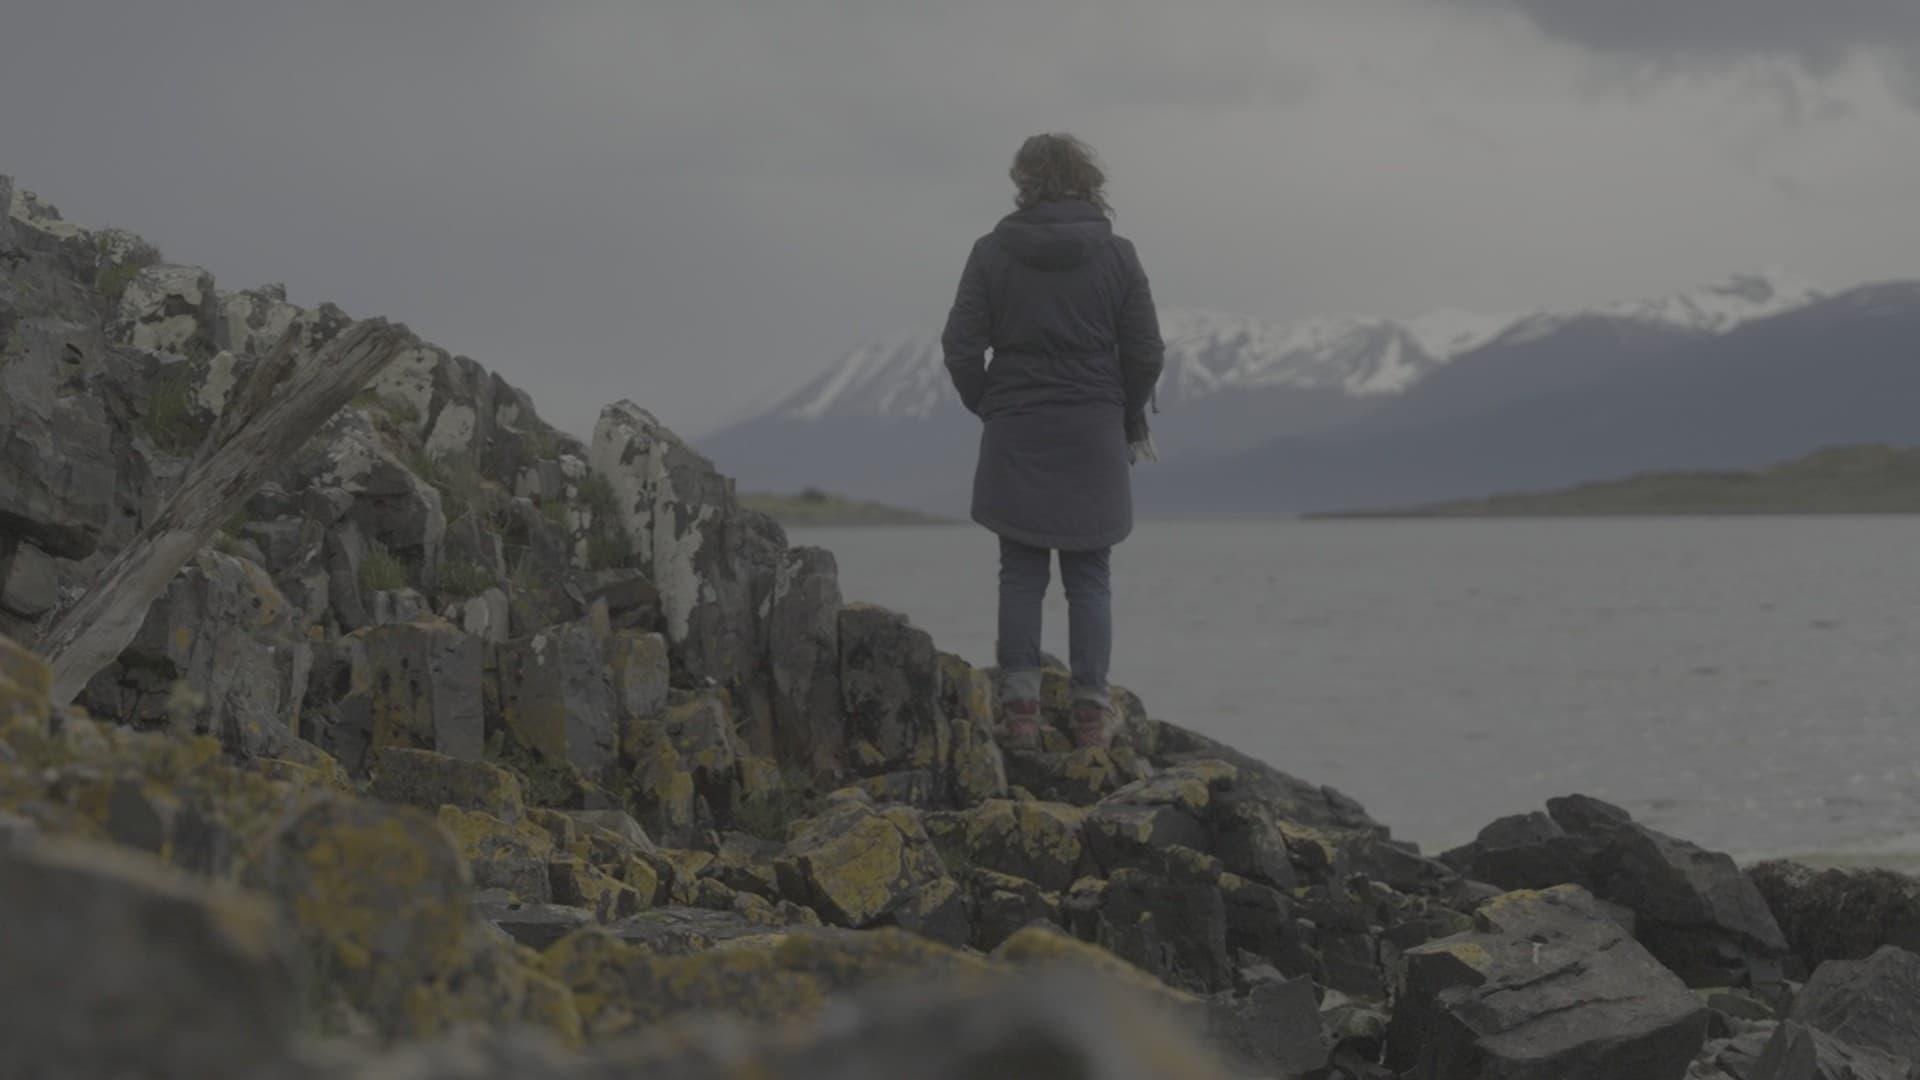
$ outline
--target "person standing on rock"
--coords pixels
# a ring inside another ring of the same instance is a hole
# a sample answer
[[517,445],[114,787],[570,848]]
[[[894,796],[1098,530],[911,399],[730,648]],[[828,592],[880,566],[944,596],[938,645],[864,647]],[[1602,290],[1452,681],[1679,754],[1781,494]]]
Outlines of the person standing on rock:
[[942,336],[945,362],[963,404],[984,421],[972,501],[972,518],[1000,537],[997,662],[1003,674],[1000,698],[1002,738],[1015,749],[1034,748],[1040,740],[1041,615],[1055,550],[1068,599],[1074,742],[1080,746],[1107,746],[1112,728],[1108,680],[1112,641],[1110,551],[1132,532],[1131,463],[1154,457],[1145,415],[1163,365],[1163,346],[1149,284],[1133,244],[1112,231],[1104,174],[1090,148],[1069,134],[1040,134],[1023,142],[1010,169],[1018,208],[973,244]]

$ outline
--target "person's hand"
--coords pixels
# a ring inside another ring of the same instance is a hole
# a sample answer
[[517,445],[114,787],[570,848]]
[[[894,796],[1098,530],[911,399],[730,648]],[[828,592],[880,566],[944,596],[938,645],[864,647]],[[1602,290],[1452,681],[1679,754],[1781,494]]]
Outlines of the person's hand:
[[1128,444],[1129,464],[1137,464],[1143,461],[1152,462],[1159,462],[1157,449],[1150,434]]

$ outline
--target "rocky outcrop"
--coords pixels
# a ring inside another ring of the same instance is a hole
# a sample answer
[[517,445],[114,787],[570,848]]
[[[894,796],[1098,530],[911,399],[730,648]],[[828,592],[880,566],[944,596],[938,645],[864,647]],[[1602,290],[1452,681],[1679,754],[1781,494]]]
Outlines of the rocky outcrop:
[[[1776,969],[1790,944],[1808,963],[1865,958],[1899,932],[1899,887],[1754,874],[1578,797],[1491,827],[1474,846],[1438,861],[1397,840],[1352,800],[1158,718],[1120,689],[1113,747],[1071,749],[1065,672],[1044,673],[1042,747],[1007,753],[994,740],[994,675],[946,652],[902,614],[842,602],[835,560],[735,504],[731,483],[638,405],[610,407],[586,444],[541,423],[527,397],[470,360],[423,343],[399,358],[266,483],[153,604],[132,644],[68,707],[55,707],[48,669],[22,645],[152,518],[280,335],[337,332],[344,314],[295,306],[279,288],[226,292],[205,271],[168,264],[131,234],[81,229],[0,178],[0,682],[0,926],[0,988],[21,1005],[0,1018],[7,1053],[54,1075],[256,1076],[300,1079],[991,1075],[1385,1077],[1386,1062],[1415,1076],[1678,1076],[1696,1056],[1701,1075],[1866,1067],[1912,993],[1896,961],[1823,968],[1797,1004]],[[1840,909],[1873,911],[1842,931],[1817,925]]]

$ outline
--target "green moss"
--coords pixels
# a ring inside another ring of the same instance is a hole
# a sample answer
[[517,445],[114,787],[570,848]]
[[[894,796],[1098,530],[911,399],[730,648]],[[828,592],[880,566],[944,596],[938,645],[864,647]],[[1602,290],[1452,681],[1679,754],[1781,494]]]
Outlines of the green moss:
[[408,587],[410,583],[410,573],[406,564],[383,545],[374,543],[362,561],[359,570],[359,584],[363,593],[398,590]]
[[200,415],[193,401],[197,382],[192,366],[187,363],[175,363],[165,368],[155,380],[142,426],[157,447],[173,453],[184,453],[196,449],[205,438],[210,425]]
[[477,595],[496,585],[497,579],[492,571],[476,562],[463,561],[449,564],[440,571],[438,584],[441,597],[451,599],[463,599]]
[[118,304],[127,288],[143,269],[162,262],[161,252],[152,245],[143,241],[138,243],[120,260],[103,267],[98,273],[95,284],[96,290],[111,303]]
[[541,514],[550,524],[563,529],[568,526],[568,504],[564,499],[556,498],[551,498],[540,501],[539,510]]
[[637,565],[636,546],[621,517],[613,488],[604,474],[594,473],[582,484],[582,496],[590,512],[590,524],[586,535],[588,566],[593,570],[627,569]]

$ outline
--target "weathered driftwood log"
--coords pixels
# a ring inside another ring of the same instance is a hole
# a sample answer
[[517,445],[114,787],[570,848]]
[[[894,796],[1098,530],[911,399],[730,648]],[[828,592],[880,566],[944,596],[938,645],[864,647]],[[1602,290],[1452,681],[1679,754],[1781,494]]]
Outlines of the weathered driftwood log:
[[109,565],[83,595],[55,618],[39,646],[54,674],[53,697],[59,703],[69,703],[96,673],[114,661],[137,633],[149,609],[181,567],[199,551],[265,480],[388,363],[417,341],[405,326],[380,320],[353,322],[329,308],[317,323],[292,327],[231,397],[183,479],[161,511]]

